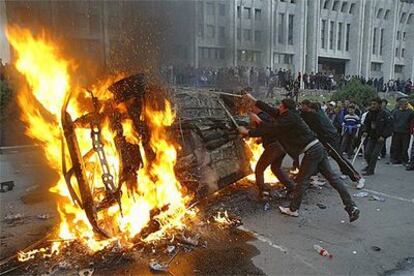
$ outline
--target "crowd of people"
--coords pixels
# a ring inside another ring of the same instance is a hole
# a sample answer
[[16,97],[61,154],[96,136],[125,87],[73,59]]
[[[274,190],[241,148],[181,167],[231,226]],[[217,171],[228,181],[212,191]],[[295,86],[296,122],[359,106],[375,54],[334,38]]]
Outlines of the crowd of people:
[[[389,110],[387,101],[378,97],[371,99],[369,106],[358,106],[355,102],[348,100],[337,102],[321,103],[304,100],[299,104],[290,98],[283,99],[275,108],[268,104],[255,98],[251,94],[252,88],[247,88],[243,96],[244,102],[250,108],[248,113],[251,123],[249,127],[238,126],[239,134],[249,137],[260,137],[263,144],[264,150],[255,167],[256,183],[259,190],[259,200],[267,200],[270,191],[264,186],[263,173],[268,166],[287,189],[287,198],[291,200],[289,206],[279,206],[280,211],[284,214],[297,217],[306,185],[314,174],[321,173],[328,182],[339,194],[351,221],[358,219],[360,211],[346,189],[343,180],[348,176],[353,181],[358,183],[356,187],[360,189],[364,187],[364,176],[374,175],[378,159],[387,155],[386,140],[391,138],[390,159],[389,164],[406,166],[406,170],[414,171],[414,111],[406,96],[399,98],[394,108]],[[286,153],[294,159],[293,167],[298,168],[298,174],[292,179],[280,168]],[[365,159],[366,165],[360,174],[347,159],[356,158],[361,150]],[[329,155],[338,165],[343,175],[336,173],[331,167],[328,157]],[[410,140],[412,139],[410,157],[408,152]]]
[[206,87],[222,87],[225,85],[229,85],[247,86],[255,88],[261,87],[267,87],[270,91],[274,88],[284,88],[291,82],[297,80],[303,83],[304,89],[317,90],[327,90],[329,91],[342,88],[346,85],[354,78],[358,79],[362,84],[366,84],[374,87],[377,92],[400,91],[409,94],[413,91],[413,82],[409,79],[405,81],[398,79],[385,82],[383,77],[375,78],[367,78],[360,76],[353,75],[335,74],[332,72],[306,72],[302,74],[300,72],[296,74],[289,69],[280,68],[278,69],[273,69],[269,67],[250,67],[244,66],[215,68],[213,67],[201,67],[197,68],[190,66],[177,66],[169,65],[161,68],[162,75],[172,84],[185,86]]

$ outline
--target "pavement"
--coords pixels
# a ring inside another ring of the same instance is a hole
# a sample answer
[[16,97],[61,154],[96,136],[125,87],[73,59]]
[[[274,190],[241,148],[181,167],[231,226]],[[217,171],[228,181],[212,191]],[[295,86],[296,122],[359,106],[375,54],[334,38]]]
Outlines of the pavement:
[[[238,229],[250,235],[250,239],[241,239],[243,244],[221,241],[204,249],[198,249],[178,258],[175,264],[176,274],[223,274],[311,275],[414,275],[414,173],[406,171],[402,166],[387,165],[385,160],[379,160],[376,175],[367,178],[365,189],[357,190],[348,182],[349,191],[352,195],[362,191],[369,193],[367,197],[354,199],[361,210],[360,219],[351,224],[338,196],[334,189],[325,184],[321,189],[313,188],[308,190],[304,199],[298,219],[281,215],[276,206],[287,202],[272,200],[270,210],[264,212],[263,205],[235,194],[226,203],[226,207],[236,210],[243,223]],[[57,175],[48,169],[46,163],[37,148],[5,149],[0,156],[0,181],[15,181],[15,186],[12,191],[0,194],[0,236],[1,246],[0,259],[7,257],[24,248],[49,233],[58,222],[54,197],[48,190],[56,181]],[[320,255],[312,248],[316,243],[326,249],[333,255],[331,259]],[[13,222],[4,221],[5,215],[22,214],[23,218]],[[356,159],[356,169],[362,168],[362,159]],[[372,195],[381,196],[385,201],[373,200]],[[43,220],[37,217],[43,214],[48,214],[49,218]],[[127,274],[137,274],[140,270],[131,270]],[[191,270],[185,268],[187,262],[191,262]],[[325,205],[326,209],[321,209],[317,204]],[[291,165],[291,160],[284,160],[287,165]],[[125,269],[115,274],[127,273]]]

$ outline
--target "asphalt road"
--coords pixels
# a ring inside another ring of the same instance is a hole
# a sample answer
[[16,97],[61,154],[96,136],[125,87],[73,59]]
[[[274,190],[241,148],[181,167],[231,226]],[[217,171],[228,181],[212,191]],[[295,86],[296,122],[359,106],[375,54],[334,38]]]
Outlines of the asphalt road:
[[[178,258],[174,266],[178,267],[192,259],[192,268],[182,274],[241,274],[296,275],[369,275],[383,274],[414,275],[414,173],[405,171],[402,167],[386,165],[384,159],[378,162],[377,175],[367,178],[365,190],[370,196],[363,198],[354,198],[361,210],[361,218],[351,225],[336,192],[326,185],[319,189],[309,189],[307,193],[298,218],[287,217],[280,214],[276,206],[284,202],[272,201],[270,210],[264,211],[263,206],[240,195],[234,194],[235,201],[230,200],[225,204],[231,209],[235,209],[242,218],[243,224],[240,229],[249,233],[252,238],[246,239],[244,243],[249,248],[247,253],[242,250],[245,246],[238,244],[227,244],[224,240],[212,245],[213,250],[198,249]],[[31,149],[23,150],[8,150],[0,154],[0,181],[16,181],[14,191],[0,194],[1,227],[0,232],[1,247],[0,258],[7,257],[45,235],[58,222],[54,206],[53,197],[47,190],[57,176],[49,171],[38,151]],[[332,259],[320,256],[312,247],[316,244],[321,245],[333,255]],[[10,224],[4,220],[5,215],[22,213],[25,218]],[[385,198],[384,202],[372,200],[371,195],[375,195]],[[49,219],[39,219],[36,215],[48,213]],[[359,192],[349,184],[351,194]],[[361,159],[357,159],[357,169],[362,166]],[[327,209],[319,209],[318,203],[325,205]]]

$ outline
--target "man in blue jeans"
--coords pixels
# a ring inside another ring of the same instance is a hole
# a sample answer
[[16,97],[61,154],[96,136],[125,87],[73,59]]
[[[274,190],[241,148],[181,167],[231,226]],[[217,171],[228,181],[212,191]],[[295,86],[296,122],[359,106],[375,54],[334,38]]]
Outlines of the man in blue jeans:
[[325,149],[306,124],[295,111],[296,105],[294,101],[290,99],[284,99],[279,106],[275,109],[263,102],[257,100],[249,94],[243,96],[245,101],[249,102],[275,118],[273,122],[264,122],[257,117],[258,128],[250,130],[243,127],[239,127],[239,132],[243,135],[253,137],[259,137],[264,135],[275,136],[288,154],[293,158],[297,158],[300,154],[305,153],[303,157],[296,180],[297,183],[293,193],[293,197],[289,208],[279,207],[280,211],[285,214],[296,217],[299,215],[298,210],[300,207],[305,189],[309,183],[310,177],[319,171],[323,174],[330,184],[339,194],[342,200],[351,222],[359,218],[359,210],[351,198],[342,181],[339,176],[333,170],[330,165]]

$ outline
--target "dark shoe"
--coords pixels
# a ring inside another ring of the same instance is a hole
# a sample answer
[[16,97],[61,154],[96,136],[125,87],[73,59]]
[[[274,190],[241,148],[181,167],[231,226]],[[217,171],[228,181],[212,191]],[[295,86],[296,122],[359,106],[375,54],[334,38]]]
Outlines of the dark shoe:
[[366,166],[360,171],[364,172],[368,171],[369,167],[367,166]]
[[358,219],[360,214],[360,210],[355,206],[351,206],[353,207],[346,207],[345,209],[349,216],[350,222],[352,222]]
[[408,165],[406,168],[407,171],[413,171],[414,169],[414,165]]
[[364,176],[369,176],[374,175],[374,172],[368,171],[363,171],[362,174]]

